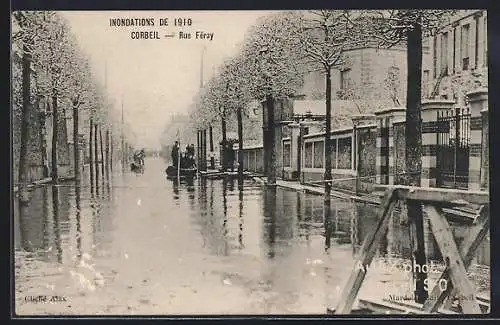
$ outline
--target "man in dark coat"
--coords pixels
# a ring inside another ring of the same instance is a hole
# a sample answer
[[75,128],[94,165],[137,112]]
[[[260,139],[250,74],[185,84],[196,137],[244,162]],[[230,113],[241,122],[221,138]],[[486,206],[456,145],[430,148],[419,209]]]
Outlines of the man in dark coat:
[[179,143],[180,142],[176,141],[173,148],[172,149],[171,155],[172,161],[173,166],[177,168],[178,161],[179,157]]

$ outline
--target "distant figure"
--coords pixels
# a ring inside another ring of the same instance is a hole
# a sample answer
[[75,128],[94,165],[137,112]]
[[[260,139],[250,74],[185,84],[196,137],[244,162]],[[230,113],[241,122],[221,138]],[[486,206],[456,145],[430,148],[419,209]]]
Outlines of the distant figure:
[[195,163],[195,153],[194,144],[193,144],[186,146],[186,156],[187,164],[189,168],[194,168],[196,164]]
[[135,152],[134,155],[133,159],[135,163],[139,166],[143,166],[144,165],[144,161],[145,153],[144,149],[142,149],[140,150]]
[[190,157],[193,158],[194,158],[195,154],[195,151],[194,144],[192,144],[187,147],[187,151]]
[[179,150],[180,150],[179,146],[179,142],[177,141],[176,141],[173,148],[172,149],[171,156],[172,160],[172,164],[176,167],[178,163],[179,157]]

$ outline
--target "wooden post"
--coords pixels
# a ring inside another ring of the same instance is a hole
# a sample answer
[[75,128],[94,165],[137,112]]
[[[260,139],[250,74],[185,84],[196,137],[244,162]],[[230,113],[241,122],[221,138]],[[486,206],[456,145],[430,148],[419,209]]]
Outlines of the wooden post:
[[223,108],[223,115],[221,118],[221,122],[222,142],[222,155],[220,160],[221,160],[222,171],[226,171],[227,167],[227,161],[226,154],[227,156],[226,148],[227,136],[226,125],[225,112],[225,108]]
[[94,128],[93,123],[93,119],[91,115],[89,123],[89,165],[90,181],[91,191],[93,194],[94,180],[94,171],[93,152],[93,146],[92,148],[93,140],[93,132]]
[[267,164],[266,169],[267,177],[267,181],[266,185],[271,187],[276,186],[276,179],[275,156],[275,117],[274,110],[275,106],[275,102],[272,96],[268,95],[266,100],[267,112],[267,138],[268,148],[269,152],[267,152]]
[[203,153],[202,157],[203,161],[202,166],[203,164],[203,171],[206,171],[207,169],[207,131],[205,128],[202,132],[203,137],[202,135],[203,143],[202,145],[203,149]]
[[[460,254],[464,262],[465,268],[469,267],[473,259],[475,252],[488,233],[490,228],[489,207],[487,206],[483,206],[480,211],[479,215],[476,219],[472,228],[468,232],[460,246]],[[423,311],[431,313],[437,311],[444,301],[446,297],[453,297],[457,291],[450,280],[449,268],[447,267],[440,277],[429,296],[434,298],[426,301],[423,306]],[[445,291],[441,290],[438,284],[443,281],[447,283],[447,287]],[[450,298],[448,302],[452,302]]]
[[243,133],[242,112],[242,108],[241,107],[237,109],[237,113],[238,133],[238,140],[239,144],[238,155],[238,184],[240,187],[243,186]]
[[58,157],[57,153],[58,127],[58,109],[57,96],[52,96],[52,108],[53,106],[52,117],[53,122],[52,129],[52,151],[51,155],[52,159],[52,182],[57,185],[58,181],[58,161],[57,157]]
[[105,175],[105,169],[104,152],[103,144],[102,131],[102,127],[100,124],[99,129],[100,146],[101,164],[101,173],[104,178]]
[[209,127],[209,134],[210,152],[210,157],[211,169],[214,170],[215,168],[215,162],[214,151],[213,134],[213,129],[211,125]]
[[179,185],[180,183],[180,169],[181,167],[180,162],[181,156],[180,147],[181,149],[180,144],[180,140],[178,140],[179,142],[179,147],[177,155],[177,181]]
[[464,313],[469,314],[481,314],[481,310],[475,296],[474,289],[467,277],[465,264],[459,251],[456,245],[455,240],[445,216],[435,207],[433,205],[427,204],[425,208],[431,222],[432,230],[443,257],[446,263],[448,272],[453,284],[460,294],[458,297],[461,306]]
[[[197,166],[199,172],[201,169],[200,156],[201,158],[201,147],[200,134],[200,130],[197,130],[197,150],[196,154],[197,158]],[[176,162],[172,162],[173,164]]]
[[304,131],[305,131],[303,126],[299,124],[299,135],[297,153],[297,161],[298,159],[297,166],[297,171],[300,184],[304,182],[302,175],[302,153],[303,143]]
[[367,272],[367,267],[371,262],[376,252],[377,244],[386,233],[393,208],[396,202],[396,191],[392,189],[387,189],[378,218],[378,223],[373,232],[366,237],[362,246],[360,256],[355,264],[354,268],[342,293],[338,304],[335,310],[335,314],[348,314],[352,311],[352,306]]
[[73,143],[74,165],[74,169],[75,181],[79,182],[81,178],[80,173],[81,175],[80,164],[80,156],[79,133],[79,120],[78,103],[75,101],[73,101]]
[[111,130],[110,135],[110,170],[112,173],[113,169],[113,157],[114,153],[113,134]]
[[99,164],[98,145],[98,125],[96,122],[94,125],[94,155],[95,171],[96,177],[95,175],[96,186],[99,182],[99,167],[98,162]]
[[109,177],[110,165],[110,159],[109,161],[110,155],[110,142],[109,135],[109,131],[107,128],[105,135],[106,148],[105,152],[106,172],[107,177]]
[[29,130],[31,126],[31,105],[30,98],[31,88],[30,84],[31,78],[31,54],[26,44],[23,45],[22,68],[22,105],[20,149],[19,166],[19,185],[20,183],[19,197],[21,202],[30,200],[29,199],[27,188],[29,169],[28,149],[29,135]]

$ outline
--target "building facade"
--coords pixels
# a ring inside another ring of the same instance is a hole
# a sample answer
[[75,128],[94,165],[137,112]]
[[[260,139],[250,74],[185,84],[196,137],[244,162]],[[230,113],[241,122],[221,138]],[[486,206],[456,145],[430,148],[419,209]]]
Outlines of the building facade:
[[[333,69],[331,74],[332,82],[332,99],[351,100],[357,99],[368,100],[382,100],[389,99],[393,102],[393,106],[404,106],[406,101],[407,58],[405,47],[394,47],[389,49],[385,49],[372,47],[355,48],[347,52],[348,62],[345,66],[339,69]],[[300,92],[305,99],[313,100],[324,99],[326,83],[324,74],[320,72],[311,72],[305,76],[304,85]],[[431,57],[428,47],[424,45],[423,60],[423,69],[428,71],[431,61]]]
[[426,86],[423,91],[424,97],[451,100],[455,101],[459,107],[466,107],[467,93],[474,90],[488,87],[488,56],[487,33],[487,10],[466,10],[460,12],[452,23],[444,27],[438,34],[426,39],[431,55],[431,63],[423,71],[423,79]]

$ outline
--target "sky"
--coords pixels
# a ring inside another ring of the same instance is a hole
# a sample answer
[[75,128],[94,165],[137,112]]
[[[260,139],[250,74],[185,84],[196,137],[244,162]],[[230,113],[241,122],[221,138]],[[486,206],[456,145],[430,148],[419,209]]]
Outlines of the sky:
[[[158,148],[161,135],[166,124],[172,114],[186,112],[200,86],[202,51],[203,53],[203,78],[205,82],[210,78],[217,66],[226,58],[236,53],[248,28],[255,23],[257,18],[268,13],[260,11],[130,11],[84,11],[62,12],[68,20],[82,50],[89,56],[94,74],[106,85],[108,96],[118,104],[114,108],[120,112],[123,98],[124,121],[131,127],[136,136],[137,145]],[[154,26],[110,26],[111,18],[154,18]],[[134,31],[156,31],[161,39],[146,40],[132,39],[130,33]],[[191,18],[192,22],[191,26],[173,26],[175,18]],[[195,38],[197,31],[214,34],[212,41]],[[191,33],[191,39],[179,39],[179,31]],[[160,26],[160,19],[168,19],[168,26]],[[175,37],[164,37],[172,32]]]

